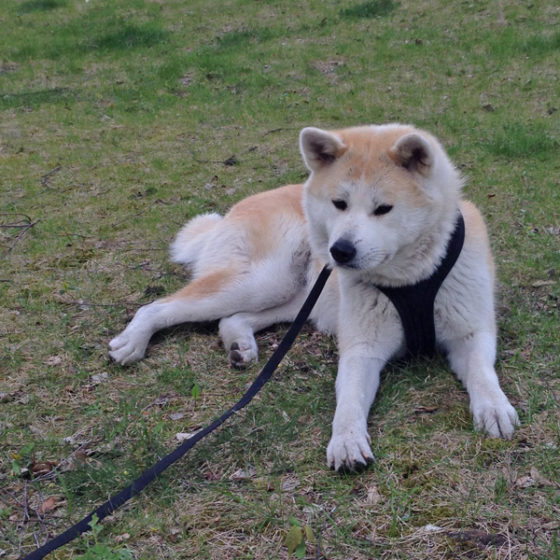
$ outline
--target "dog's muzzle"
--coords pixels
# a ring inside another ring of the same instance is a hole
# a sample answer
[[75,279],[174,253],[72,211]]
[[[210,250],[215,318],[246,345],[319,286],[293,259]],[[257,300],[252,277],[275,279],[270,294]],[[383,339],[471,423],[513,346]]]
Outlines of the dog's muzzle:
[[330,252],[336,263],[343,265],[350,263],[354,258],[356,254],[356,249],[353,243],[345,239],[341,238],[334,243],[330,248]]

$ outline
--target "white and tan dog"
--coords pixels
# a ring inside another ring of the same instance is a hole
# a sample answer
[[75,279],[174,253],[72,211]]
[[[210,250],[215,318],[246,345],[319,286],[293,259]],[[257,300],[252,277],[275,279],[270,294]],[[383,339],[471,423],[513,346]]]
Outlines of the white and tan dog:
[[192,269],[192,281],[177,293],[140,308],[127,328],[110,343],[110,357],[124,365],[143,358],[150,338],[157,330],[184,322],[220,320],[219,331],[233,365],[242,366],[258,357],[254,333],[274,323],[293,320],[323,264],[328,263],[335,269],[311,316],[319,330],[337,335],[340,356],[336,387],[337,403],[327,457],[329,465],[337,469],[358,469],[373,459],[367,427],[367,417],[379,384],[380,372],[388,360],[406,351],[403,326],[395,307],[377,286],[408,286],[431,276],[443,258],[460,210],[465,221],[465,241],[458,259],[438,291],[433,308],[437,346],[447,354],[451,367],[468,391],[475,427],[495,436],[511,437],[519,418],[500,387],[494,367],[496,340],[493,294],[493,264],[484,223],[475,206],[459,198],[463,182],[437,140],[427,133],[409,126],[393,124],[378,126],[364,126],[332,132],[306,127],[300,134],[300,149],[311,176],[304,185],[291,185],[251,196],[234,206],[223,218],[215,213],[195,217],[180,232],[171,246],[172,259]]

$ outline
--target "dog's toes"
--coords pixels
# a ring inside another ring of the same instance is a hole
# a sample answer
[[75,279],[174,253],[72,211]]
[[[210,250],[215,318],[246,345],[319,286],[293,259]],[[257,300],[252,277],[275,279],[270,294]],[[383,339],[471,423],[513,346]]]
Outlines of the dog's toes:
[[233,343],[230,349],[229,355],[229,359],[231,366],[236,368],[243,369],[248,365],[246,364],[240,351],[239,352],[239,347],[237,343]]
[[341,436],[333,436],[327,449],[327,462],[331,469],[335,470],[341,473],[357,472],[361,472],[367,469],[370,464],[374,462],[374,457],[369,445],[367,435],[362,437],[351,434],[345,437]]
[[250,344],[244,344],[240,345],[237,341],[231,344],[229,354],[229,360],[232,367],[243,369],[251,362],[257,360],[258,355],[256,343]]
[[519,424],[519,419],[516,411],[504,395],[498,402],[488,402],[473,408],[473,416],[475,429],[487,432],[489,436],[498,438],[511,439],[516,428]]
[[367,470],[374,461],[373,455],[372,457],[368,457],[364,460],[360,460],[350,465],[344,463],[339,466],[339,468],[335,468],[334,465],[331,465],[331,470],[335,470],[341,474],[351,474],[355,473],[358,474],[363,472]]
[[147,345],[147,342],[132,337],[126,334],[122,334],[109,342],[109,356],[116,362],[122,365],[126,365],[139,360],[144,356]]

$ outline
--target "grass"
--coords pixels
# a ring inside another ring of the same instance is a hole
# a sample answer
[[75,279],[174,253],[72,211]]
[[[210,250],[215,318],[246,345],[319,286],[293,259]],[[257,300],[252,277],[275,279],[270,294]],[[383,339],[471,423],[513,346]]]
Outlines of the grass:
[[[518,558],[560,558],[558,377],[559,227],[560,204],[557,69],[560,61],[557,6],[547,1],[462,2],[426,1],[317,2],[225,0],[218,11],[203,1],[5,0],[0,8],[0,557],[14,560],[84,516],[177,444],[176,434],[195,431],[231,404],[258,372],[258,366],[240,373],[229,370],[213,324],[175,328],[156,337],[145,361],[124,369],[107,360],[106,345],[140,305],[183,286],[187,274],[167,261],[167,244],[185,220],[202,211],[223,211],[245,195],[305,178],[297,147],[298,130],[307,125],[338,127],[368,122],[409,121],[436,133],[468,180],[466,196],[478,204],[487,218],[499,272],[499,375],[523,422],[512,442],[491,441],[473,432],[466,396],[442,360],[389,366],[369,422],[377,462],[362,475],[336,475],[324,467],[333,409],[336,350],[333,341],[306,329],[273,381],[252,404],[104,524],[101,530],[54,553],[53,558],[311,558]],[[258,336],[263,362],[285,329],[280,326]]]

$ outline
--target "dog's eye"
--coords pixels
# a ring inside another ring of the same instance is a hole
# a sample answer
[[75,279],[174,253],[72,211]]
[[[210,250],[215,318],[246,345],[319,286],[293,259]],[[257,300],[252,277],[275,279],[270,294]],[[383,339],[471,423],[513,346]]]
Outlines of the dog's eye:
[[376,216],[380,216],[388,213],[392,210],[393,206],[388,204],[383,204],[374,209],[374,215]]
[[341,199],[336,199],[332,200],[333,205],[339,210],[343,210],[347,209],[347,202]]

